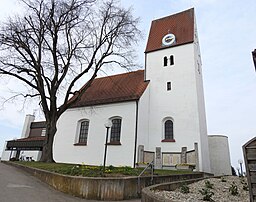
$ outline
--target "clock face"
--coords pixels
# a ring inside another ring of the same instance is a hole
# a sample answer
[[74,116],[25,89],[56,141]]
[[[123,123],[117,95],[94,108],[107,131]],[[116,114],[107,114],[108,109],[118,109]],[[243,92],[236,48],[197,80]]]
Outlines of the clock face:
[[170,33],[170,34],[165,35],[162,40],[162,45],[165,46],[169,46],[175,43],[175,35]]

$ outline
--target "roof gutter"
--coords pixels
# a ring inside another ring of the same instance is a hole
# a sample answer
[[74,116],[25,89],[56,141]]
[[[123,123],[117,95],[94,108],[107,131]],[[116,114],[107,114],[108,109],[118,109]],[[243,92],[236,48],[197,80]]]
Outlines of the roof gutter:
[[136,115],[135,113],[136,118],[135,127],[135,138],[134,153],[134,161],[133,166],[135,169],[136,163],[137,149],[137,142],[138,128],[138,104],[139,100],[136,100],[136,113],[135,111]]

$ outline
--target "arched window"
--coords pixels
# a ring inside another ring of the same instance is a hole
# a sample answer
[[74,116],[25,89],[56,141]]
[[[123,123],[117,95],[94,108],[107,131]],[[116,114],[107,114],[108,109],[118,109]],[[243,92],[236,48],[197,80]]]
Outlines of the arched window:
[[167,66],[168,60],[166,56],[164,58],[164,66]]
[[170,65],[174,65],[174,56],[172,54],[170,57]]
[[110,135],[110,144],[113,143],[120,143],[121,128],[121,124],[122,120],[121,118],[115,118],[110,121],[112,121],[112,125]]
[[163,65],[165,68],[168,64],[168,59],[170,61],[169,65],[171,66],[174,65],[174,55],[172,55],[168,58],[165,56],[163,60]]
[[167,119],[164,123],[164,138],[167,140],[172,140],[174,139],[173,134],[173,121],[168,119],[168,121]]
[[78,122],[78,139],[76,144],[74,145],[78,144],[76,145],[86,145],[87,143],[88,134],[89,126],[89,120],[82,120]]

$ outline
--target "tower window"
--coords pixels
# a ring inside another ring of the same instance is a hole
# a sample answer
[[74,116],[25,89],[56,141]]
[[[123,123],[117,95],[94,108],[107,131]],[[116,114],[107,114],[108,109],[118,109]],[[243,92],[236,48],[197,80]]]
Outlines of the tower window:
[[172,120],[166,120],[164,124],[164,133],[165,139],[173,139],[173,124]]
[[172,118],[170,117],[168,117],[164,119],[163,122],[163,134],[162,138],[163,138],[161,142],[175,142],[174,135],[174,123]]
[[171,55],[169,58],[165,56],[163,59],[163,65],[165,68],[168,64],[168,60],[169,61],[169,65],[171,66],[174,65],[174,55]]
[[166,56],[164,58],[164,66],[167,66],[168,60]]
[[174,56],[172,54],[170,57],[170,65],[174,65]]
[[167,91],[170,91],[171,89],[171,82],[167,82]]

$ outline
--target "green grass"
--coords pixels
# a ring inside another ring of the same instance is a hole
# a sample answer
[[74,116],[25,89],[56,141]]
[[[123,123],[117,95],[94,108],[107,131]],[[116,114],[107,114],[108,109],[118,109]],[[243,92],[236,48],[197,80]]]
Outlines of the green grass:
[[[103,175],[103,167],[101,166],[95,166],[80,164],[75,164],[53,163],[33,162],[17,161],[19,162],[14,162],[25,166],[26,166],[45,170],[61,174],[75,176],[99,177],[104,176],[137,176],[142,172],[143,168],[132,168],[127,166],[121,167],[108,166],[105,170],[105,173]],[[169,175],[184,174],[188,174],[192,173],[192,171],[168,170],[164,170],[160,169],[162,170],[154,170],[154,174],[157,175]],[[149,171],[148,171],[144,174],[146,175],[150,175]]]

